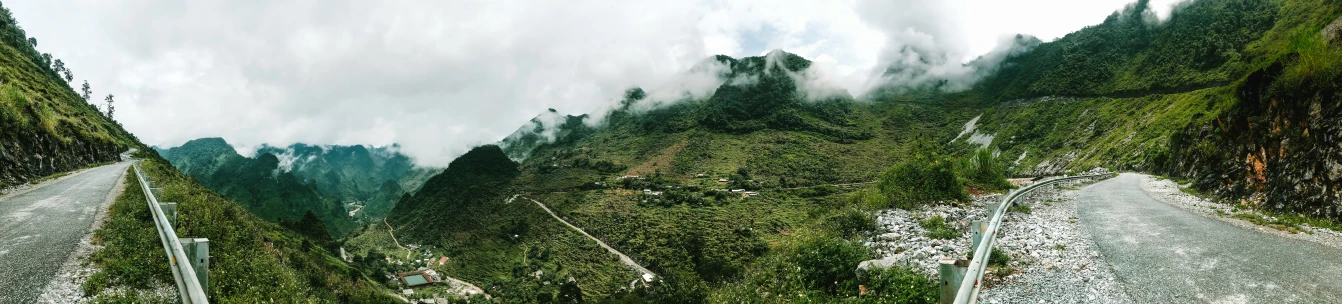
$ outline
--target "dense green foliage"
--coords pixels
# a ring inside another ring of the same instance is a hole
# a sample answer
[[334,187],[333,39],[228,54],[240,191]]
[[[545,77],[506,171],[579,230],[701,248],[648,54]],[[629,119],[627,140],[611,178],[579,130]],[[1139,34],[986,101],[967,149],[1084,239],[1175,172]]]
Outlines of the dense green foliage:
[[877,186],[887,203],[876,207],[911,209],[927,204],[948,201],[960,202],[969,200],[969,194],[965,191],[963,179],[958,176],[954,161],[949,158],[940,156],[934,153],[920,153],[914,157],[899,162],[883,175]]
[[[151,151],[138,155],[146,160],[140,163],[147,175],[163,190],[161,200],[178,202],[178,219],[176,231],[179,236],[201,237],[210,239],[211,279],[208,294],[212,301],[224,303],[291,302],[329,302],[394,303],[387,290],[341,261],[323,246],[312,246],[304,237],[254,216],[240,206],[223,198],[175,170],[169,163]],[[158,288],[173,288],[167,262],[152,223],[145,198],[133,173],[128,173],[126,189],[110,208],[108,222],[95,232],[95,241],[104,247],[93,255],[92,261],[99,269],[84,285],[85,293],[97,296],[94,302],[132,303],[166,301],[152,298]]]
[[846,240],[834,238],[817,238],[805,242],[799,247],[796,255],[797,263],[800,268],[800,275],[805,282],[813,287],[835,294],[851,295],[857,291],[856,273],[854,270],[857,264],[871,257],[870,249],[858,244],[853,244]]
[[993,152],[986,149],[979,149],[968,156],[960,159],[957,165],[958,174],[965,179],[969,185],[982,190],[997,191],[1010,189],[1014,186],[1007,181],[1005,175],[1006,169],[1004,165]]
[[1147,0],[1141,0],[1111,15],[1100,24],[1088,27],[1037,47],[1026,54],[1008,59],[999,71],[979,84],[976,90],[993,94],[996,101],[1043,96],[1139,96],[1152,93],[1182,91],[1226,84],[1243,74],[1250,65],[1251,54],[1245,54],[1245,47],[1264,35],[1280,17],[1280,1],[1256,0],[1195,1],[1182,5],[1165,22],[1157,22]]

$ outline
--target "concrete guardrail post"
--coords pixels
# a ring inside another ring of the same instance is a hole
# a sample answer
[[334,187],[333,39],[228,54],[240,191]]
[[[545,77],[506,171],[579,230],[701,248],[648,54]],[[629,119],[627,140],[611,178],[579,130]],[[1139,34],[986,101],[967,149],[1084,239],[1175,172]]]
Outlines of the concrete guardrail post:
[[971,252],[976,252],[984,234],[987,233],[988,223],[983,221],[973,221],[969,228],[971,231],[972,241]]
[[946,304],[954,303],[956,294],[966,274],[968,265],[968,260],[959,260],[952,258],[941,258],[939,261],[939,285],[940,289],[939,296],[939,303]]
[[160,202],[159,205],[160,208],[171,225],[176,226],[176,219],[177,203],[173,202]]
[[180,238],[179,241],[182,245],[185,252],[190,261],[189,261],[194,270],[201,287],[204,290],[208,290],[209,250],[209,240],[206,238]]

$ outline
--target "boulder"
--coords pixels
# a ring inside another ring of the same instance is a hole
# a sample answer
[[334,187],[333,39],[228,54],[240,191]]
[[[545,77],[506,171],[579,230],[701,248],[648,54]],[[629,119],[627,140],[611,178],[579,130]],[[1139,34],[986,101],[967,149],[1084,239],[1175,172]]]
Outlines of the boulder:
[[1342,17],[1340,17],[1322,29],[1321,34],[1325,40],[1335,45],[1342,46]]

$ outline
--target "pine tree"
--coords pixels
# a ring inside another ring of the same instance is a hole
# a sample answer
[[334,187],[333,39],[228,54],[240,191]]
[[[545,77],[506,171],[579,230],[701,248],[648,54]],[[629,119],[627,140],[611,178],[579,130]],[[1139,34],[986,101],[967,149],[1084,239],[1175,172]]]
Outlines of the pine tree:
[[105,99],[107,106],[107,118],[110,120],[114,120],[114,109],[115,111],[114,104],[114,95],[110,94],[108,95],[107,95]]

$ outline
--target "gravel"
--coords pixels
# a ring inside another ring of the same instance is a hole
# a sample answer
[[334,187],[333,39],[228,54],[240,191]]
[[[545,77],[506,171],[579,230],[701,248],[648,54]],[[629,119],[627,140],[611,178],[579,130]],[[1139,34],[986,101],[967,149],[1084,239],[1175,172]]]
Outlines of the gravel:
[[1157,178],[1150,176],[1143,175],[1142,190],[1157,200],[1205,217],[1220,220],[1241,227],[1286,238],[1308,241],[1334,248],[1342,249],[1342,233],[1333,230],[1310,226],[1306,223],[1300,227],[1306,233],[1293,233],[1255,224],[1245,220],[1232,217],[1235,213],[1251,213],[1269,219],[1275,219],[1271,216],[1250,210],[1234,211],[1230,205],[1217,203],[1180,191],[1180,185],[1171,180]]
[[[877,215],[878,231],[884,231],[864,244],[874,250],[879,259],[864,262],[858,268],[866,268],[872,265],[879,267],[900,266],[909,266],[931,277],[936,277],[939,265],[938,260],[943,257],[963,258],[969,255],[970,235],[967,228],[971,222],[985,220],[984,202],[1000,200],[1000,194],[977,198],[972,205],[964,208],[947,205],[936,205],[912,211],[900,209],[891,209],[880,211]],[[947,240],[933,239],[927,237],[927,230],[919,225],[919,220],[929,218],[938,215],[962,234],[956,238]]]
[[1002,228],[1002,234],[995,245],[1013,258],[1008,267],[1016,268],[1016,272],[1004,278],[989,277],[987,288],[981,295],[983,303],[1134,303],[1123,290],[1108,264],[1097,250],[1097,246],[1081,228],[1077,218],[1076,199],[1078,192],[1074,184],[1039,189],[1017,202],[1031,207],[1031,214],[1008,213]]
[[[1007,267],[1016,270],[1004,278],[989,273],[985,279],[986,288],[980,298],[985,303],[1131,303],[1093,243],[1081,230],[1076,220],[1076,191],[1047,187],[1036,190],[1018,202],[1031,206],[1031,214],[1008,213],[995,247],[1001,249],[1013,258]],[[1000,202],[1002,195],[991,195],[976,198],[974,202],[965,206],[936,205],[915,210],[890,209],[878,212],[878,228],[883,232],[867,241],[866,245],[874,249],[879,259],[863,262],[860,268],[872,267],[908,266],[934,279],[938,277],[939,259],[945,257],[964,259],[970,254],[971,237],[968,229],[973,221],[987,221],[987,204]],[[951,240],[929,239],[918,221],[933,216],[940,216],[963,234]]]

